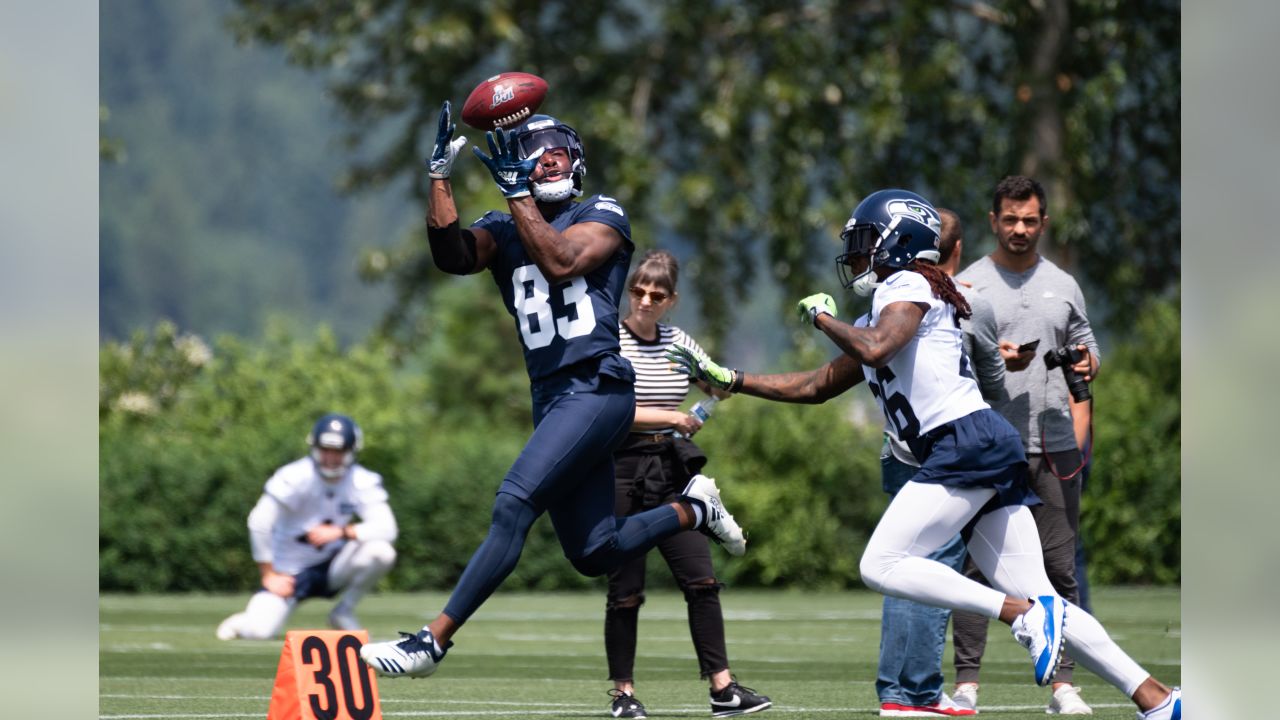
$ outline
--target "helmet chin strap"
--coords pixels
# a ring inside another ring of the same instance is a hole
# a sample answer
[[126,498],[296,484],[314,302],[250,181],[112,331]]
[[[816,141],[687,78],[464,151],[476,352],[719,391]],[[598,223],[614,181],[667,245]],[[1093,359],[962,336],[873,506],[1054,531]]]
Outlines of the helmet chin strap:
[[852,284],[852,288],[859,296],[868,297],[872,295],[880,283],[873,267],[869,269],[857,277]]
[[543,202],[559,202],[565,200],[574,195],[580,195],[582,191],[574,189],[574,182],[572,176],[555,181],[546,183],[532,183],[531,192],[536,201]]

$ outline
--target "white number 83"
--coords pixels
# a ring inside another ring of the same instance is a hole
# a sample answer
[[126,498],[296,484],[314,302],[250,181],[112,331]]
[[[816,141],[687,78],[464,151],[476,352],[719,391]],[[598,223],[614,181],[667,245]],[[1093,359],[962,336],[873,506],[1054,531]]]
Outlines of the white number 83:
[[550,286],[545,277],[535,264],[518,267],[512,274],[513,292],[513,302],[519,322],[520,331],[526,346],[531,350],[546,347],[552,342],[557,333],[566,340],[589,334],[595,325],[594,309],[587,291],[587,282],[581,277],[577,277],[560,288],[564,307],[573,306],[576,312],[574,318],[566,317],[554,318],[550,302]]

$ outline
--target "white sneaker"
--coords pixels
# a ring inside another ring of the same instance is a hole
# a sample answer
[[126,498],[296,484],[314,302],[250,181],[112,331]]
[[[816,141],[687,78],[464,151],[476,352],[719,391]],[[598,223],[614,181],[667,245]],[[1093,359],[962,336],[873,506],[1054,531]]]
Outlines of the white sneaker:
[[1080,696],[1080,689],[1072,685],[1064,685],[1054,691],[1050,702],[1046,709],[1046,714],[1075,715],[1093,715],[1093,710],[1083,700]]
[[232,640],[238,638],[238,625],[244,613],[235,613],[222,621],[217,628],[215,634],[218,639],[224,641]]
[[387,677],[411,677],[418,678],[430,676],[436,671],[448,648],[437,651],[434,638],[429,628],[425,627],[416,634],[400,632],[401,640],[364,644],[360,649],[360,658],[377,673]]
[[731,555],[740,556],[745,553],[746,539],[741,528],[723,506],[714,479],[701,474],[692,477],[682,494],[683,499],[699,503],[703,511],[703,523],[697,528],[722,545]]
[[328,616],[328,623],[332,629],[346,631],[353,631],[364,629],[364,625],[358,620],[353,611],[343,608],[335,606]]
[[1181,689],[1175,686],[1167,700],[1160,705],[1146,712],[1137,712],[1137,720],[1182,720],[1181,703]]
[[977,708],[979,684],[975,682],[964,682],[956,685],[952,695],[952,701],[956,706],[967,709],[976,710]]
[[1033,663],[1036,683],[1042,686],[1049,685],[1058,669],[1064,644],[1062,630],[1064,622],[1064,600],[1058,596],[1048,595],[1035,598],[1030,609],[1014,620],[1011,628],[1015,640],[1029,651]]

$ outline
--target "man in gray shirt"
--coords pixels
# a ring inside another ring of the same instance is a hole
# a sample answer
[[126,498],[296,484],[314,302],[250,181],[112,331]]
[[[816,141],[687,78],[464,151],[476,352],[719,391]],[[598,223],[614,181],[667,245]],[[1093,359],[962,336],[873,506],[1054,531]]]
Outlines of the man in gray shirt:
[[[1030,485],[1044,503],[1031,509],[1038,526],[1046,570],[1058,594],[1075,604],[1080,600],[1074,564],[1079,515],[1081,455],[1072,418],[1072,400],[1061,368],[1050,369],[1042,359],[1047,350],[1071,346],[1086,354],[1072,369],[1090,383],[1097,372],[1100,353],[1088,320],[1082,293],[1074,278],[1037,252],[1038,242],[1049,220],[1043,187],[1036,181],[1020,175],[1003,179],[995,189],[990,219],[998,248],[957,275],[984,296],[995,309],[1001,352],[1010,373],[1005,376],[1006,397],[988,401],[1020,432],[1029,461]],[[986,636],[987,618],[957,611],[954,617],[956,702],[967,707],[976,706],[978,674]],[[1053,714],[1093,714],[1071,682],[1074,664],[1065,653],[1054,683],[1054,693],[1047,711]],[[1037,347],[1018,352],[1019,346],[1039,342]]]

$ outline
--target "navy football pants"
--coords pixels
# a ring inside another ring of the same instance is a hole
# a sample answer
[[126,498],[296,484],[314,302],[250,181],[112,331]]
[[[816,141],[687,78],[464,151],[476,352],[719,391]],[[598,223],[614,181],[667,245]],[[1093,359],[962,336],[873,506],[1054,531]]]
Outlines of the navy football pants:
[[614,474],[612,453],[623,441],[634,419],[634,390],[632,384],[601,376],[599,389],[593,392],[564,393],[534,407],[535,431],[498,489],[489,533],[469,562],[443,612],[460,625],[471,616],[514,569],[532,524],[543,512],[548,512],[567,559],[585,576],[601,575],[632,557],[643,554],[661,540],[680,530],[678,514],[668,505],[624,518],[614,516]]

